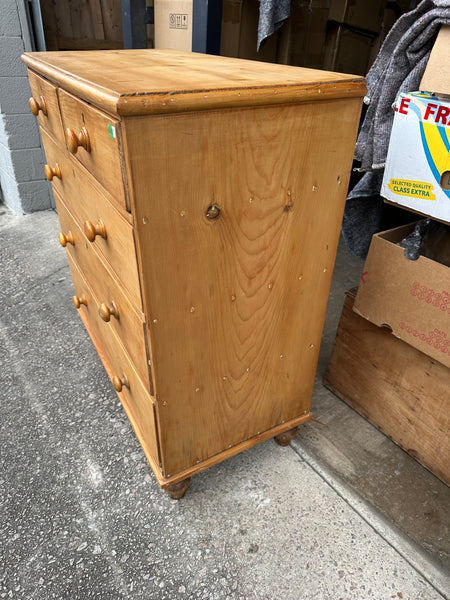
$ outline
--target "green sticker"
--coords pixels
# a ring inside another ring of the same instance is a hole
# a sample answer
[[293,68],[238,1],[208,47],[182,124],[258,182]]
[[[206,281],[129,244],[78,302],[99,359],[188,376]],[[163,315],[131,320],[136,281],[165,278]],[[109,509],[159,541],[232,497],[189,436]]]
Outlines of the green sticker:
[[113,140],[114,140],[116,136],[116,133],[115,128],[109,121],[108,126],[109,135],[112,141]]

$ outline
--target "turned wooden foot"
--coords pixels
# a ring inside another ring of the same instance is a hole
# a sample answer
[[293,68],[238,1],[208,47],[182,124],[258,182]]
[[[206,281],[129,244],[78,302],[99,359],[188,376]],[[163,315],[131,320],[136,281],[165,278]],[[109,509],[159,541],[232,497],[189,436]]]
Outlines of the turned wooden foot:
[[298,428],[299,427],[295,427],[274,437],[275,442],[279,445],[282,446],[288,446],[290,442],[295,436],[297,432]]
[[179,482],[168,486],[164,488],[167,493],[172,499],[176,500],[181,499],[184,495],[189,486],[190,482],[190,478],[185,479]]

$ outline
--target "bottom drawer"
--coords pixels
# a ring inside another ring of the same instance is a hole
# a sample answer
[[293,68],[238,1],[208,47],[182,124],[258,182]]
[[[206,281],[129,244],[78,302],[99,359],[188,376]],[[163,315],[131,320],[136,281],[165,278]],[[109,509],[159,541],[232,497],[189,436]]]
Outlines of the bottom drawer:
[[153,467],[160,465],[159,447],[156,424],[156,408],[152,399],[138,375],[114,331],[109,328],[102,327],[97,314],[98,301],[82,274],[73,258],[68,253],[68,258],[74,287],[79,306],[78,311],[119,397],[136,434]]

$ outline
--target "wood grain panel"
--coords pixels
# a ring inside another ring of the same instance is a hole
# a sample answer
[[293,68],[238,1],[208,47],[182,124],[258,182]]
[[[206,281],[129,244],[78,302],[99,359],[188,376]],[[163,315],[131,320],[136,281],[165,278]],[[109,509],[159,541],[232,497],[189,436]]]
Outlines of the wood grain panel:
[[[67,244],[67,251],[76,261],[98,300],[96,317],[99,322],[99,330],[113,329],[121,339],[143,381],[149,384],[149,372],[144,329],[144,316],[134,309],[127,296],[122,290],[120,285],[89,243],[61,198],[55,192],[55,200],[62,231],[65,235],[71,230],[75,245]],[[109,305],[113,300],[119,309],[120,319],[111,316],[111,320],[107,323],[102,320],[98,313],[101,302]]]
[[388,329],[378,327],[352,311],[355,292],[347,294],[331,358],[325,380],[325,385],[447,484],[450,484],[450,464],[448,460],[450,453],[450,412],[449,407],[450,369],[392,335]]
[[169,477],[165,477],[160,470],[155,473],[160,486],[164,488],[170,485],[184,480],[238,454],[256,445],[295,428],[311,419],[313,414],[309,413],[290,421],[286,422],[251,438],[250,439],[229,448],[223,452],[213,456],[203,462],[197,463],[189,468]]
[[[155,390],[160,407],[162,461],[166,477],[285,422],[308,413],[322,329],[348,181],[360,107],[360,99],[300,105],[162,117],[126,119],[124,126],[129,156],[128,168],[133,179],[139,257],[142,271],[144,300],[152,348]],[[221,207],[220,217],[211,221],[204,216],[212,203]],[[150,157],[147,139],[152,139]]]
[[121,0],[101,0],[101,5],[103,24],[106,40],[115,41],[123,46],[122,7]]
[[111,50],[123,48],[123,42],[112,40],[86,38],[58,37],[57,42],[59,50],[80,50],[84,51],[93,50]]
[[51,53],[47,52],[25,53],[22,60],[71,92],[108,111],[123,115],[136,115],[206,110],[229,107],[286,104],[346,97],[362,97],[366,90],[364,79],[360,77],[296,67],[193,53],[165,50],[118,50],[107,52],[96,51]]
[[60,89],[59,96],[63,124],[65,131],[69,128],[78,134],[85,127],[88,133],[91,147],[89,152],[83,148],[79,148],[74,156],[102,185],[123,207],[127,209],[126,189],[122,167],[120,141],[120,123],[109,116],[97,110]]
[[60,145],[65,146],[64,132],[60,115],[58,99],[56,86],[47,81],[30,70],[28,70],[28,74],[32,95],[35,100],[40,100],[41,96],[43,97],[47,108],[47,116],[40,110],[37,117],[39,126],[49,134]]
[[[40,0],[40,6],[42,18],[42,23],[44,28],[45,42],[47,51],[54,51],[58,50],[57,40],[58,32],[58,25],[55,7],[56,9],[57,0]],[[58,2],[59,6],[62,2]]]
[[74,50],[82,49],[95,50],[104,47],[123,48],[121,0],[69,0],[41,0],[40,4],[42,13],[44,30],[47,49],[52,51],[65,49]]
[[[92,31],[92,23],[88,9],[88,6],[86,0],[69,0],[69,5],[73,37],[78,39],[82,37],[82,32],[89,32],[90,35]],[[92,38],[92,35],[88,36]]]
[[89,4],[94,32],[94,37],[98,40],[105,40],[105,31],[104,27],[102,11],[101,6],[101,0],[89,0]]
[[155,416],[155,407],[151,398],[146,390],[115,333],[110,329],[102,328],[97,315],[98,298],[94,294],[92,289],[82,275],[75,261],[68,252],[69,263],[76,295],[80,297],[84,295],[87,300],[87,305],[81,305],[78,311],[111,380],[115,376],[122,377],[126,375],[129,383],[128,387],[124,386],[122,390],[118,395],[131,422],[136,434],[145,450],[147,455],[151,456],[157,466],[160,462],[156,421]]
[[107,239],[97,236],[92,244],[101,254],[120,280],[137,309],[142,310],[142,303],[135,248],[133,229],[129,213],[117,211],[112,204],[110,196],[100,187],[86,170],[64,150],[57,146],[45,132],[41,132],[48,165],[53,167],[58,164],[61,170],[61,179],[54,177],[52,181],[53,189],[62,196],[69,209],[82,229],[87,219],[95,225],[100,218],[105,226]]

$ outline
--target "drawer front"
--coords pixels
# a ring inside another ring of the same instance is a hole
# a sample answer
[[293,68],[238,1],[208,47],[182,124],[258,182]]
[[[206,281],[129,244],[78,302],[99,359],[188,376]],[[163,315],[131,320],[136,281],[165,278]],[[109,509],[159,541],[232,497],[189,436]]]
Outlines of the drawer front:
[[96,227],[100,220],[103,224],[102,234],[106,232],[106,239],[100,234],[96,235],[90,243],[100,252],[120,279],[131,298],[138,308],[142,309],[138,271],[132,225],[114,208],[88,173],[66,152],[60,149],[45,132],[41,132],[48,166],[59,175],[50,174],[54,191],[59,193],[82,229],[87,228],[88,234],[96,233],[89,224]]
[[125,192],[124,181],[120,149],[120,123],[112,118],[59,88],[59,101],[67,148],[95,177],[120,205],[128,209]]
[[79,305],[78,311],[92,339],[107,372],[114,386],[132,424],[137,436],[141,443],[156,463],[160,464],[156,425],[156,409],[151,398],[127,356],[118,338],[112,330],[102,327],[98,318],[97,307],[98,300],[78,268],[69,253],[68,258],[76,296],[85,302]]
[[31,112],[37,117],[40,127],[51,135],[61,146],[65,147],[65,142],[63,128],[60,113],[56,86],[29,70],[28,74],[32,95],[29,102]]
[[135,310],[118,283],[108,271],[105,264],[92,248],[59,196],[55,193],[55,197],[62,233],[66,238],[66,248],[68,252],[77,263],[85,278],[93,290],[98,301],[96,317],[102,330],[113,329],[120,338],[133,361],[136,368],[143,380],[147,383],[149,379],[148,361],[145,341],[144,316]]

